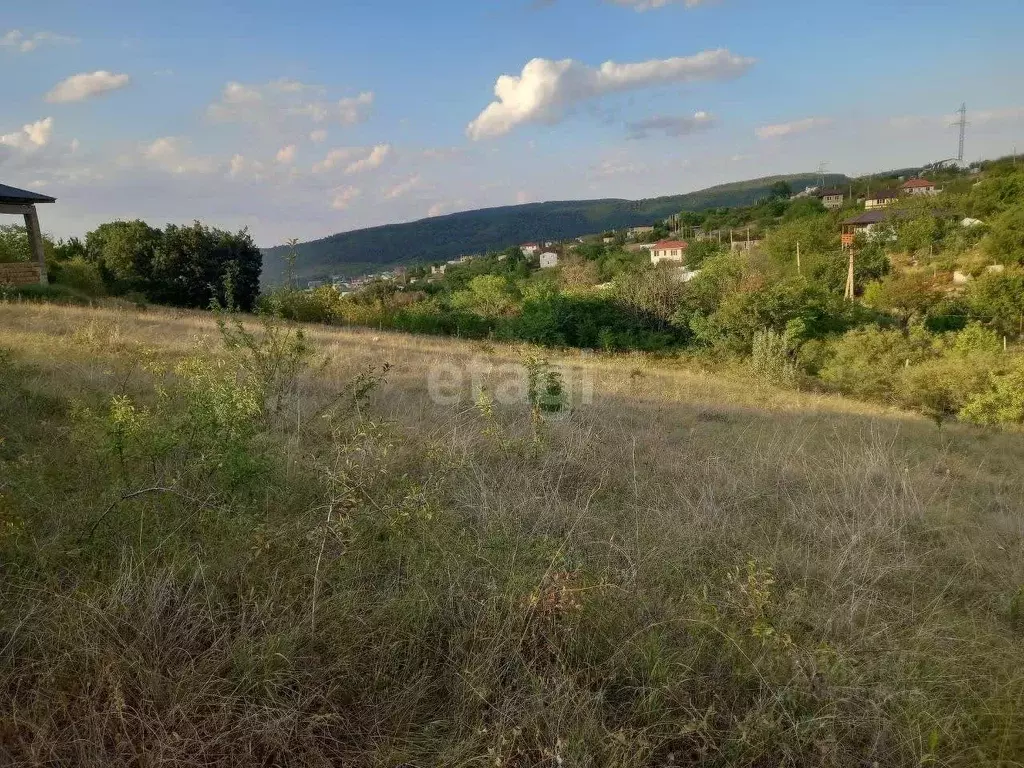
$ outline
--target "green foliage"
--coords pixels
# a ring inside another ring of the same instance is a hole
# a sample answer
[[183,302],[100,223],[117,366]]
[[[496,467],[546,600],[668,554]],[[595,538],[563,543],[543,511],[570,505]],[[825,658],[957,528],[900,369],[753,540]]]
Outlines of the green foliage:
[[796,380],[796,367],[792,358],[792,341],[787,334],[765,329],[755,334],[753,342],[750,363],[751,372],[760,381],[781,386],[792,386]]
[[147,290],[152,286],[154,261],[161,241],[161,232],[140,220],[104,223],[86,235],[85,247],[90,259],[99,265],[113,284],[120,284],[126,290]]
[[999,333],[1015,337],[1020,334],[1024,318],[1024,269],[1008,269],[1002,273],[984,273],[969,284],[965,296],[966,305],[974,316],[987,322]]
[[959,414],[960,418],[966,421],[984,425],[1017,425],[1024,424],[1024,362],[1019,361],[1014,369],[1006,373],[992,376],[990,388],[975,395],[964,405]]
[[1024,195],[1019,204],[1006,210],[991,222],[989,235],[986,241],[986,249],[989,255],[999,263],[1014,264],[1024,264]]
[[93,262],[87,260],[81,256],[75,256],[67,260],[56,262],[50,272],[50,281],[58,284],[67,286],[85,295],[96,297],[102,296],[106,293],[106,289],[101,272]]
[[486,318],[496,318],[510,315],[517,305],[519,298],[518,292],[515,287],[507,278],[497,275],[482,275],[472,279],[466,290],[457,292],[451,296],[451,305],[454,309],[472,312]]
[[819,376],[822,381],[846,394],[861,398],[885,401],[891,399],[902,369],[929,357],[930,336],[919,327],[913,328],[910,333],[869,326],[848,331],[835,342],[830,360],[821,370]]

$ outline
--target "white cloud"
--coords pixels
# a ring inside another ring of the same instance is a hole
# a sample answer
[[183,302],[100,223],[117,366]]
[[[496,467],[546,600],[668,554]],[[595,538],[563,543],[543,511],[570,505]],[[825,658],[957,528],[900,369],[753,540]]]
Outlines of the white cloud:
[[206,108],[209,118],[218,122],[239,122],[260,125],[278,124],[293,119],[311,120],[316,123],[332,120],[344,125],[352,125],[365,119],[374,102],[374,93],[368,92],[334,101],[325,99],[325,90],[319,86],[309,85],[295,80],[279,79],[261,84],[245,84],[233,81],[225,85],[218,100]]
[[823,117],[812,117],[792,122],[762,126],[756,129],[756,135],[762,139],[780,138],[791,135],[805,133],[816,129],[830,126],[834,122],[831,118]]
[[45,146],[49,143],[53,129],[53,120],[51,116],[38,121],[24,125],[21,130],[4,135],[0,135],[0,144],[23,150],[33,149]]
[[317,129],[310,132],[309,137],[310,140],[315,143],[321,143],[327,139],[328,133],[325,129]]
[[527,204],[530,200],[531,196],[528,192],[524,190],[519,190],[516,195],[516,204]]
[[314,173],[324,173],[350,160],[359,150],[348,148],[337,148],[329,151],[323,160],[315,164],[312,169]]
[[[145,165],[176,175],[213,173],[217,168],[217,162],[212,158],[188,155],[186,143],[178,137],[161,137],[148,144],[142,146],[140,154]],[[230,168],[233,176],[237,164],[245,162],[241,155],[235,155],[231,161]]]
[[55,103],[78,102],[114,90],[122,88],[129,84],[131,78],[126,74],[100,70],[92,73],[83,73],[72,76],[58,83],[46,96],[47,101]]
[[373,147],[366,156],[352,163],[346,168],[345,173],[351,175],[374,169],[379,168],[390,154],[392,150],[391,145],[387,144],[380,144]]
[[335,189],[332,193],[332,200],[331,207],[335,210],[346,210],[361,194],[361,190],[352,186],[343,186]]
[[608,1],[621,6],[631,7],[640,12],[664,7],[673,4],[681,4],[688,8],[693,8],[705,4],[713,0],[608,0]]
[[384,191],[384,197],[387,199],[396,199],[402,197],[420,185],[422,178],[418,175],[414,175]]
[[644,88],[663,84],[732,79],[744,74],[754,64],[754,59],[737,56],[725,49],[703,51],[693,56],[620,64],[609,60],[596,69],[568,58],[558,61],[536,58],[527,63],[519,76],[503,75],[497,79],[494,91],[497,98],[467,127],[467,135],[475,140],[504,135],[523,123],[538,122],[556,123],[560,120],[569,106],[610,93]]
[[295,158],[297,149],[296,145],[292,144],[281,148],[277,153],[275,159],[279,164],[291,164]]
[[17,29],[13,29],[4,34],[0,39],[0,48],[7,48],[22,53],[28,53],[37,49],[40,45],[49,44],[66,44],[78,42],[75,38],[44,31],[37,32],[29,36]]
[[257,160],[250,159],[240,154],[234,154],[230,161],[228,173],[231,178],[239,178],[262,179],[265,168],[264,164]]
[[427,217],[435,217],[443,214],[448,208],[448,204],[443,202],[437,202],[430,206],[427,212]]
[[590,170],[590,176],[597,178],[609,178],[619,176],[630,176],[648,173],[652,170],[647,164],[634,162],[626,160],[605,160]]
[[718,122],[709,112],[700,111],[691,116],[657,116],[633,122],[628,123],[629,137],[633,139],[644,139],[654,133],[662,133],[666,136],[673,137],[680,137],[693,134],[712,127]]

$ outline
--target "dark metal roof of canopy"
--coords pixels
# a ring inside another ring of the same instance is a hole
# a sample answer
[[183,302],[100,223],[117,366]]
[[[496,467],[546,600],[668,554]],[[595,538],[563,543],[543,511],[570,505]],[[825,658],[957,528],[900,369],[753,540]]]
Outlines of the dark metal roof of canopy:
[[0,204],[6,204],[23,205],[39,203],[52,203],[56,202],[56,198],[2,184],[0,184]]

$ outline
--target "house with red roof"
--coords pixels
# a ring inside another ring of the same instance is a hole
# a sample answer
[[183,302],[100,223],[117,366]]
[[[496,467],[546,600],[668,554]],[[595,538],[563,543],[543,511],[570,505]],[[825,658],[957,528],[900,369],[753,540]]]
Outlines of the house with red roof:
[[687,241],[675,240],[662,240],[650,246],[651,258],[652,264],[657,264],[662,261],[666,261],[683,262],[688,245]]
[[934,195],[940,193],[934,182],[921,178],[913,178],[906,181],[901,188],[904,194],[911,195]]

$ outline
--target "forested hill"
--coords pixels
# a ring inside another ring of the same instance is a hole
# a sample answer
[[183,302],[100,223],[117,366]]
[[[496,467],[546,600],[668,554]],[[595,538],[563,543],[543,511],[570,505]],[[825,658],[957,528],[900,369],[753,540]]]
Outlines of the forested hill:
[[[686,194],[637,201],[613,199],[551,202],[510,206],[463,212],[406,223],[381,226],[341,233],[297,245],[296,274],[304,280],[333,274],[358,274],[396,265],[438,262],[469,253],[480,253],[534,240],[560,240],[623,227],[647,225],[684,210],[700,211],[710,208],[748,205],[765,196],[773,183],[786,180],[795,191],[819,182],[816,173],[767,177],[722,185]],[[284,272],[284,246],[264,249],[264,282],[272,284],[279,281]],[[839,186],[849,181],[845,175],[826,175],[826,184]]]

